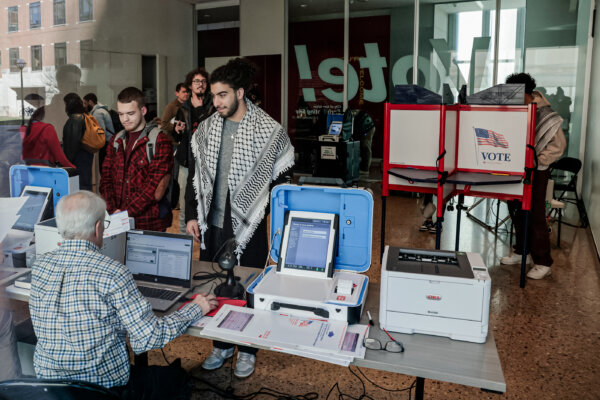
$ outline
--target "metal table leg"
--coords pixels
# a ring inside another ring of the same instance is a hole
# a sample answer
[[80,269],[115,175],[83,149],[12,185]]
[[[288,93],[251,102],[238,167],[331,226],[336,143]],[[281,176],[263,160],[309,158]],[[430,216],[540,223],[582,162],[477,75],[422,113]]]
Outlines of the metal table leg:
[[456,206],[457,214],[456,232],[455,247],[455,251],[459,251],[460,235],[460,226],[463,207],[464,197],[464,195],[460,194],[458,199],[457,208]]
[[526,283],[525,279],[526,271],[526,263],[528,251],[528,240],[527,240],[529,225],[529,217],[530,211],[524,211],[524,228],[523,237],[524,235],[523,244],[523,250],[521,267],[520,284],[520,288],[524,288]]
[[382,196],[381,217],[381,238],[380,236],[381,241],[380,254],[381,261],[383,264],[383,258],[385,242],[385,232],[386,210],[386,201],[387,197],[386,196]]
[[417,377],[415,395],[415,399],[418,400],[423,400],[424,396],[424,385],[425,379],[421,377]]

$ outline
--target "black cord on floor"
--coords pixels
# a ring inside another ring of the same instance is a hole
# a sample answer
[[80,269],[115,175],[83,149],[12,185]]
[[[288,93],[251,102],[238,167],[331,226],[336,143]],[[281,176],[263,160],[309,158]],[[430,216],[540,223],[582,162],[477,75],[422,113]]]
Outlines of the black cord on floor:
[[368,378],[362,370],[358,367],[356,367],[356,368],[361,375],[371,384],[379,389],[390,392],[398,392],[409,391],[409,393],[416,384],[416,379],[412,382],[410,386],[408,387],[397,389],[386,388],[379,385],[374,382]]

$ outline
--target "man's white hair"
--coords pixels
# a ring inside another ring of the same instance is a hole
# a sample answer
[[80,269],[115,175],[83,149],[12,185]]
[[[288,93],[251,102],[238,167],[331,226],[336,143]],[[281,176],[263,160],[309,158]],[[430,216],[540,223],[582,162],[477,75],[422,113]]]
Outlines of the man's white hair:
[[58,202],[56,209],[56,221],[59,232],[64,239],[89,239],[94,235],[96,221],[104,221],[106,209],[106,203],[101,197],[92,192],[83,190],[64,197]]

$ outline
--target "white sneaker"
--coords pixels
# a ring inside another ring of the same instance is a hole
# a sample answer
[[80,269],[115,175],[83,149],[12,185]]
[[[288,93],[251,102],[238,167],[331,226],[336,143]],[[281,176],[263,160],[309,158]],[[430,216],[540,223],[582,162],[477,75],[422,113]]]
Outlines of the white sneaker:
[[256,356],[239,350],[234,372],[234,375],[239,378],[245,378],[249,376],[254,372],[255,366]]
[[[522,260],[522,255],[514,253],[512,255],[503,257],[500,259],[500,263],[506,265],[514,265],[521,264]],[[526,262],[526,264],[531,264],[532,260],[530,255],[527,255]]]
[[534,265],[532,269],[528,272],[527,277],[531,279],[542,279],[546,277],[551,275],[551,267],[540,265]]
[[223,364],[226,359],[232,357],[234,351],[234,347],[227,349],[221,349],[213,347],[212,351],[205,361],[202,363],[202,367],[206,370],[214,370],[220,368]]

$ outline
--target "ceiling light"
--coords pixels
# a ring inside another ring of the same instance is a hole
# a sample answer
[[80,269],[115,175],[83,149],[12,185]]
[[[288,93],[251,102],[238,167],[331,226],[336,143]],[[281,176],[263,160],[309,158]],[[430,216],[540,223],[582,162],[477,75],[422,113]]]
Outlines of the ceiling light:
[[302,8],[304,8],[308,7],[308,5],[303,3],[304,4],[300,4],[301,9]]

